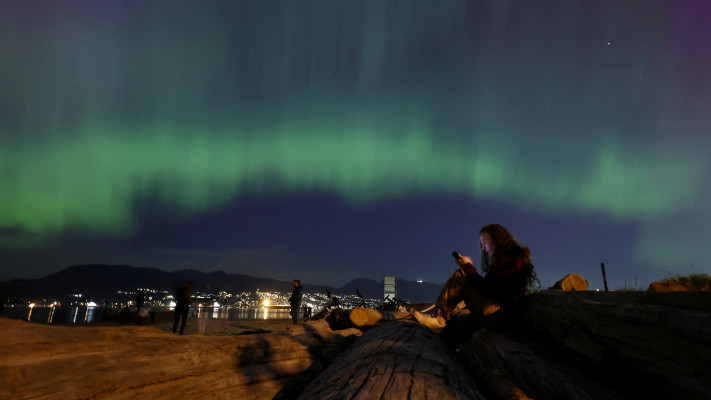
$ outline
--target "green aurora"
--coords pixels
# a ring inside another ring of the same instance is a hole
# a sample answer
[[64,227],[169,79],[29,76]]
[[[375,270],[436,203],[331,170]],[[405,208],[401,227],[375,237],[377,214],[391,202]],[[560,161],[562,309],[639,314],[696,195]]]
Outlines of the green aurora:
[[[346,202],[359,206],[396,196],[407,196],[413,193],[465,193],[471,196],[510,202],[512,206],[540,208],[552,213],[577,211],[612,215],[617,218],[645,218],[668,215],[693,206],[709,162],[703,157],[685,160],[649,158],[629,160],[626,150],[614,145],[603,145],[576,155],[578,162],[558,165],[544,172],[530,168],[535,160],[508,150],[518,145],[514,141],[501,146],[482,144],[455,150],[438,144],[427,126],[413,127],[405,136],[394,139],[386,132],[303,131],[286,129],[276,134],[221,134],[219,139],[197,135],[173,135],[179,128],[167,129],[172,133],[140,135],[138,139],[126,140],[125,135],[98,128],[101,134],[49,142],[31,149],[12,149],[1,154],[5,161],[1,224],[6,227],[21,226],[35,233],[58,233],[67,228],[79,228],[104,233],[129,234],[134,225],[131,206],[135,199],[152,196],[185,212],[198,212],[222,206],[232,197],[277,192],[325,191],[338,193]],[[671,185],[655,185],[661,181]]]
[[708,116],[699,116],[689,104],[711,104],[706,85],[689,92],[696,79],[673,41],[683,25],[670,18],[674,10],[667,2],[599,3],[597,9],[583,3],[557,2],[541,9],[515,1],[448,2],[446,6],[396,1],[332,2],[312,1],[303,6],[285,2],[181,2],[166,8],[166,1],[94,3],[71,2],[71,7],[24,1],[0,6],[0,107],[0,229],[13,233],[3,244],[5,249],[30,248],[70,230],[95,235],[129,236],[141,226],[134,206],[145,199],[162,204],[178,217],[220,209],[236,199],[268,195],[301,196],[330,192],[354,209],[414,195],[464,194],[474,199],[506,204],[523,212],[560,217],[595,217],[639,226],[639,235],[632,245],[636,262],[667,268],[672,263],[708,265],[711,216],[705,199],[709,196]]

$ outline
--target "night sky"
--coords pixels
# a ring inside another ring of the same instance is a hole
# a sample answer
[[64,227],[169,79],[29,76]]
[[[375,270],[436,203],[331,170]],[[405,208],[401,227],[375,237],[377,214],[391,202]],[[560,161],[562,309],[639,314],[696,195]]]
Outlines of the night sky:
[[489,223],[503,224],[529,249],[543,287],[574,271],[587,278],[592,288],[603,288],[600,263],[604,261],[611,288],[641,287],[674,274],[711,273],[711,2],[705,0],[411,1],[5,1],[0,1],[0,279],[42,277],[73,264],[97,263],[227,272],[337,286],[359,277],[381,280],[384,275],[442,284],[456,267],[449,253],[455,250],[479,260],[478,229]]

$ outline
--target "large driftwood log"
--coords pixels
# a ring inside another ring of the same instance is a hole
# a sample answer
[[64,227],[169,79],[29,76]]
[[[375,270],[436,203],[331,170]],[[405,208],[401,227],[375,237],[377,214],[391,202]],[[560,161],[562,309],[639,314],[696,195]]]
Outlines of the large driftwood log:
[[409,317],[409,312],[386,311],[368,308],[355,308],[350,312],[349,317],[350,320],[356,327],[361,328],[371,327],[383,322],[394,321],[400,319]]
[[326,364],[330,364],[336,357],[358,337],[362,335],[361,331],[355,328],[332,331],[328,323],[323,320],[317,320],[295,325],[287,329],[290,336],[298,340],[303,344],[308,346],[312,353],[316,355],[322,361]]
[[588,284],[587,280],[577,273],[567,275],[563,278],[555,283],[550,289],[569,291],[588,291]]
[[[248,399],[293,398],[324,369],[323,364],[303,338],[297,338],[284,334],[260,334],[241,336],[178,336],[163,332],[151,327],[127,326],[95,327],[74,327],[50,326],[0,318],[0,399],[132,399],[136,398],[167,399],[181,398]],[[335,343],[336,337],[331,335],[331,344]]]
[[413,322],[397,321],[376,327],[366,333],[341,355],[315,380],[302,392],[299,398],[304,400],[319,399],[391,399],[395,400],[416,399],[483,399],[472,380],[452,354],[446,350],[439,338],[426,328]]
[[574,379],[565,373],[534,353],[526,344],[515,340],[506,334],[494,333],[486,329],[482,329],[474,333],[471,339],[460,346],[460,355],[469,369],[476,376],[476,381],[488,385],[487,390],[490,395],[497,399],[510,399],[523,400],[531,398],[557,400],[589,400],[597,397],[589,395]]
[[[549,354],[570,362],[571,368],[582,369],[585,375],[595,377],[601,385],[609,385],[617,390],[627,389],[630,398],[665,398],[708,399],[711,394],[711,336],[711,295],[702,293],[672,294],[660,293],[653,296],[642,293],[563,292],[546,291],[534,294],[523,316],[526,335],[532,342],[543,344],[540,348]],[[688,304],[693,306],[672,306],[675,304]],[[666,298],[671,306],[664,306]]]
[[[111,399],[136,398],[167,399],[177,397],[267,399],[292,398],[301,393],[301,399],[354,399],[483,398],[463,367],[428,329],[405,320],[379,325],[357,340],[360,331],[353,329],[332,332],[325,320],[292,327],[287,334],[258,334],[247,336],[174,336],[149,327],[125,326],[99,327],[68,327],[40,325],[0,318],[0,399],[36,399],[77,398]],[[557,398],[634,399],[640,398],[709,399],[711,383],[711,293],[586,292],[543,291],[532,295],[513,336],[480,329],[459,351],[482,390],[495,399]],[[334,361],[324,372],[323,365]]]

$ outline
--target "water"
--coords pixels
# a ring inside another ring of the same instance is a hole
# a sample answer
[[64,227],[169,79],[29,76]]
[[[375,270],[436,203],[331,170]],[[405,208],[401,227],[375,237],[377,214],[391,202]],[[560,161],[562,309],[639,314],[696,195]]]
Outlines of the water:
[[[106,311],[113,315],[114,319],[120,310],[100,306],[94,307],[78,306],[72,307],[56,306],[58,307],[40,306],[31,307],[27,306],[6,306],[0,317],[16,319],[27,319],[31,322],[53,324],[99,322],[103,321]],[[211,308],[191,308],[191,315],[196,317],[198,313],[205,313],[208,318],[218,319],[241,320],[267,319],[272,320],[291,319],[288,309],[276,309],[272,308],[266,309],[238,308]],[[165,308],[162,312],[172,312],[172,310]]]
[[272,308],[266,309],[231,308],[202,308],[200,312],[207,312],[209,318],[214,318],[235,320],[254,319],[268,319],[272,320],[281,319],[291,319],[289,309],[276,309]]
[[102,321],[105,309],[104,307],[88,307],[84,306],[80,307],[43,307],[37,306],[33,307],[25,306],[7,306],[0,316],[7,318],[20,319],[25,319],[31,322],[42,323],[78,323]]

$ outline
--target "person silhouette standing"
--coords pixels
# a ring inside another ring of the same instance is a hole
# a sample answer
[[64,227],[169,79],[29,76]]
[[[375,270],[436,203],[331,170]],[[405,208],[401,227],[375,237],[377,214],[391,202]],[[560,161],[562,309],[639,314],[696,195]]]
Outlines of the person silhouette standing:
[[190,305],[190,298],[192,290],[191,284],[187,283],[180,286],[177,290],[177,296],[174,317],[173,333],[176,333],[178,325],[182,317],[182,322],[180,326],[180,335],[183,334],[187,319],[189,311]]
[[140,311],[141,307],[142,308],[145,301],[145,297],[142,291],[139,290],[136,296],[135,304],[136,304],[137,311]]
[[294,280],[293,283],[294,288],[291,295],[290,300],[290,309],[291,309],[290,313],[294,324],[298,324],[299,316],[299,309],[301,304],[302,298],[302,289],[300,280]]

